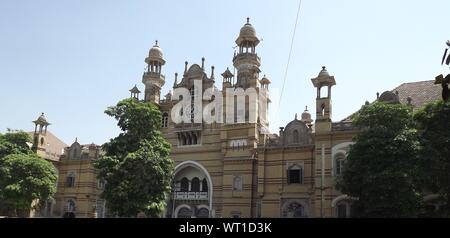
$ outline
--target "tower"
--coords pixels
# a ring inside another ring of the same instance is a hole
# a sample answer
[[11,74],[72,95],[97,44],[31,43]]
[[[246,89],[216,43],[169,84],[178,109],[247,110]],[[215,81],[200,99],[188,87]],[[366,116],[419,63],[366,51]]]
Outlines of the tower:
[[251,25],[247,17],[247,23],[241,28],[240,33],[238,37],[235,41],[240,50],[235,55],[233,59],[233,64],[237,71],[237,79],[236,86],[241,87],[245,89],[251,87],[257,87],[259,83],[258,80],[260,71],[261,61],[256,52],[256,47],[260,41],[257,37],[255,28]]
[[[312,79],[312,82],[315,88],[317,88],[316,109],[316,116],[315,131],[316,133],[327,132],[331,131],[331,127],[332,123],[331,118],[332,114],[331,91],[332,86],[336,85],[334,76],[330,76],[324,65],[321,71],[317,77]],[[327,89],[327,94],[323,89],[322,91],[323,87]]]
[[147,64],[147,68],[146,72],[144,72],[142,81],[145,85],[145,96],[144,101],[149,102],[159,105],[161,89],[165,83],[165,76],[161,74],[162,66],[165,65],[165,61],[163,55],[162,49],[158,46],[158,41],[156,41],[154,46],[150,49],[148,57],[144,60]]
[[47,120],[43,112],[40,117],[36,120],[32,122],[35,124],[35,129],[33,137],[33,141],[32,150],[36,153],[41,154],[45,154],[47,141],[46,140],[47,128],[50,124]]

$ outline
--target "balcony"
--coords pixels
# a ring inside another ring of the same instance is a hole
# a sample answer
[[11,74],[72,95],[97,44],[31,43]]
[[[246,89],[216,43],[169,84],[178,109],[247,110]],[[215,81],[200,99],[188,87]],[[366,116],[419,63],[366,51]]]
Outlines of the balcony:
[[144,72],[144,77],[156,78],[160,78],[164,80],[165,80],[165,76],[160,73],[154,72]]
[[173,196],[173,199],[176,200],[195,201],[201,201],[208,200],[208,192],[175,192]]

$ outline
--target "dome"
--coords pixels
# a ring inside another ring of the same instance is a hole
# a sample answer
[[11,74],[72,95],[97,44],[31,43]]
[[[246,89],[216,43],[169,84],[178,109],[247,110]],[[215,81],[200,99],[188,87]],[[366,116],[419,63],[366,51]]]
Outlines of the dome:
[[304,112],[303,112],[301,116],[301,120],[305,122],[309,122],[313,120],[311,120],[311,115],[308,110],[306,106],[306,108]]
[[325,66],[323,66],[321,71],[318,76],[319,77],[329,77],[330,76],[328,72],[329,71],[327,71]]
[[255,28],[249,23],[249,18],[247,18],[247,23],[241,28],[239,36],[236,41],[236,44],[240,45],[242,43],[246,41],[254,42],[256,46],[259,42],[259,40],[257,37]]
[[261,84],[270,84],[271,82],[266,76],[265,74],[264,76],[260,81]]
[[146,61],[158,61],[163,63],[164,65],[165,61],[163,56],[163,52],[161,48],[159,47],[158,42],[159,41],[156,41],[154,46],[149,50],[149,55]]
[[34,121],[34,123],[44,125],[50,125],[50,122],[49,124],[44,114],[43,112],[38,118],[38,119]]

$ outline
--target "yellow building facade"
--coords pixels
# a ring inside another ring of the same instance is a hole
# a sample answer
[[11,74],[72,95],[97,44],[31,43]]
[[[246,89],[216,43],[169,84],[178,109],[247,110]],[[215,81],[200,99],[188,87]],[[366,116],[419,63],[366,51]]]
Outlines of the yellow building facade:
[[[352,199],[335,188],[336,179],[344,170],[346,157],[354,137],[358,132],[349,118],[336,122],[332,122],[332,87],[338,83],[325,67],[311,79],[311,90],[317,91],[315,110],[311,112],[306,108],[301,116],[297,116],[277,133],[268,133],[269,122],[266,115],[270,102],[269,93],[270,79],[260,74],[261,59],[256,50],[260,42],[253,27],[247,18],[247,23],[241,28],[236,42],[237,48],[232,60],[236,76],[227,68],[221,75],[222,81],[221,90],[217,86],[214,66],[208,74],[204,66],[204,59],[198,64],[185,63],[183,75],[176,74],[172,92],[161,98],[161,90],[166,81],[162,71],[166,62],[158,42],[151,48],[145,61],[147,68],[143,75],[142,82],[145,86],[144,101],[157,105],[162,113],[162,134],[172,146],[170,157],[175,161],[175,167],[172,193],[167,195],[167,205],[163,217],[184,218],[238,218],[250,218],[267,217],[274,218],[337,217],[352,217]],[[94,145],[81,145],[76,142],[69,146],[65,146],[64,152],[53,162],[59,173],[58,190],[54,200],[49,202],[42,213],[55,217],[104,217],[106,213],[106,202],[99,197],[104,185],[97,178],[92,162],[102,156],[101,147]],[[377,95],[377,100],[403,103],[417,109],[429,101],[439,99],[441,89],[430,81],[401,84],[398,88]],[[243,108],[236,107],[236,101],[227,101],[231,93],[238,88],[245,90],[252,89],[257,93],[256,99],[246,94]],[[211,110],[214,118],[221,118],[222,121],[209,123],[196,120],[196,111],[202,111],[213,102],[221,106]],[[41,120],[37,126],[34,134],[36,146],[46,137],[48,123]],[[136,86],[130,90],[132,98],[139,99],[140,90]],[[202,97],[208,89],[213,89],[214,97],[206,98]],[[193,107],[178,107],[183,100]],[[177,122],[178,116],[187,117],[188,121]],[[37,146],[38,153],[45,154],[46,149]],[[188,94],[175,93],[180,89],[186,89]],[[196,83],[202,86],[196,89]],[[430,195],[429,200],[436,198]],[[199,101],[201,106],[196,108]],[[311,113],[315,115],[313,121]]]

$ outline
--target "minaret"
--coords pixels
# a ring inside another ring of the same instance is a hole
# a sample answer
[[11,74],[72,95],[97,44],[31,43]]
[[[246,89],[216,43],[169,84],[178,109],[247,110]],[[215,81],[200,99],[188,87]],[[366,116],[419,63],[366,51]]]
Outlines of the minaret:
[[36,120],[32,122],[35,124],[35,129],[33,137],[33,141],[32,150],[36,153],[41,154],[45,153],[47,141],[46,140],[47,128],[50,124],[47,120],[43,112],[40,117]]
[[[316,116],[315,131],[316,133],[327,132],[331,131],[331,126],[332,122],[331,118],[332,114],[331,91],[332,86],[336,85],[334,76],[330,76],[324,65],[322,69],[317,78],[312,79],[312,82],[315,88],[317,88],[316,109]],[[327,87],[327,94],[322,96],[321,92],[323,87]]]
[[259,58],[256,52],[256,47],[259,43],[261,41],[257,38],[255,29],[250,23],[247,17],[247,23],[241,28],[239,36],[235,41],[238,47],[239,47],[239,51],[235,55],[233,59],[233,64],[237,71],[237,79],[236,86],[241,87],[245,89],[251,87],[258,87],[259,81],[258,82],[259,76],[261,63]]
[[147,64],[147,71],[144,73],[142,82],[145,84],[145,96],[144,101],[149,102],[159,105],[161,89],[165,83],[165,76],[161,74],[162,66],[165,65],[165,61],[163,55],[162,49],[158,45],[158,41],[156,41],[154,46],[149,50],[149,56],[144,60]]

